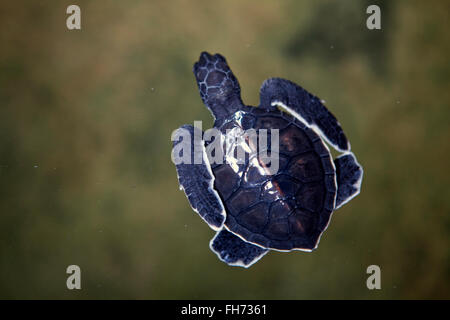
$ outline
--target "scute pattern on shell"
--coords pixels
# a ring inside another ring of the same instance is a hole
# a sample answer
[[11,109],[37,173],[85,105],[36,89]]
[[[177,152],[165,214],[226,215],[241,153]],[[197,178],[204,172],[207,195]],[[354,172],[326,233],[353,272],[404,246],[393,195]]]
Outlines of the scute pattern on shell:
[[219,129],[224,133],[228,129],[241,123],[243,118],[254,118],[252,129],[279,129],[280,143],[279,147],[280,167],[275,175],[261,175],[253,168],[249,158],[236,173],[227,162],[214,168],[215,186],[227,210],[227,217],[225,223],[228,229],[248,241],[265,248],[280,250],[289,250],[296,249],[311,250],[315,248],[322,232],[328,224],[334,204],[336,191],[335,174],[330,153],[316,133],[295,118],[280,111],[270,112],[251,107],[245,107],[240,113],[240,123],[232,117],[225,121]]

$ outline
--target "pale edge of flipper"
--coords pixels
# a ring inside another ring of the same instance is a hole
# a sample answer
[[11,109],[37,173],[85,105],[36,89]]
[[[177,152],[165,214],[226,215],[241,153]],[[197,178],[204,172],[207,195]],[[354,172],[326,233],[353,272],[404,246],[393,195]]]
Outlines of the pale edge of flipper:
[[[321,129],[315,124],[308,123],[300,114],[295,111],[284,104],[283,102],[279,101],[273,101],[271,106],[278,106],[285,110],[295,117],[296,119],[300,121],[306,126],[310,128],[314,131],[321,137],[330,145],[335,149],[340,152],[346,152],[352,149],[349,141],[347,141],[348,147],[347,145],[347,150],[345,150],[341,149],[338,145],[330,141],[329,139]],[[339,121],[337,124],[340,125]]]
[[210,249],[217,255],[220,260],[231,266],[236,266],[248,268],[261,259],[270,249],[264,249],[258,246],[245,241],[225,228],[221,228],[211,240],[209,244]]
[[[214,187],[214,181],[215,179],[210,166],[203,141],[200,141],[201,145],[199,147],[202,152],[202,164],[193,164],[194,152],[194,127],[190,125],[185,125],[176,130],[189,130],[191,138],[191,164],[180,164],[176,165],[177,177],[180,185],[180,189],[184,191],[193,210],[198,213],[201,218],[215,231],[221,230],[226,217],[226,212],[221,199]],[[173,142],[174,147],[183,141],[178,140]]]
[[[338,186],[335,209],[337,209],[341,207],[355,197],[360,193],[363,176],[364,172],[362,167],[356,159],[355,155],[351,152],[347,152],[337,157],[334,161],[336,168],[336,177],[338,181]],[[351,157],[346,162],[346,164],[350,164],[352,167],[350,168],[342,166],[344,165],[340,162],[343,157]],[[339,198],[342,197],[342,192],[346,192],[347,188],[351,188],[349,194],[344,196],[346,197],[343,200]],[[342,173],[343,169],[347,171],[347,175],[341,178],[345,180],[340,180]]]
[[280,78],[270,78],[264,81],[260,89],[260,106],[267,109],[272,109],[277,106],[281,107],[296,117],[306,125],[321,135],[328,143],[341,152],[350,151],[350,146],[343,130],[335,116],[324,106],[323,101],[310,93],[297,84],[289,80]]

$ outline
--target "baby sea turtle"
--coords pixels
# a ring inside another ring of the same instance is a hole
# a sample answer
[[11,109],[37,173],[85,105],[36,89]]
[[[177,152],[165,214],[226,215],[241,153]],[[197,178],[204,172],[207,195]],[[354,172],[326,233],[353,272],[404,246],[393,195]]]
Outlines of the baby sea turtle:
[[[257,261],[270,250],[285,251],[297,250],[311,251],[317,248],[321,235],[328,226],[332,212],[360,193],[363,171],[350,149],[350,145],[338,121],[325,107],[319,99],[291,81],[278,78],[267,79],[262,85],[260,91],[260,105],[256,107],[246,106],[241,100],[239,83],[228,66],[224,57],[219,54],[211,55],[203,51],[193,70],[203,102],[215,117],[214,128],[219,129],[225,141],[233,129],[278,129],[279,147],[277,158],[279,162],[278,171],[272,174],[260,173],[264,166],[256,151],[256,159],[246,159],[245,163],[237,164],[229,160],[230,154],[225,153],[223,164],[212,163],[206,151],[208,143],[203,140],[203,131],[187,124],[178,129],[190,132],[191,157],[200,157],[200,161],[176,164],[180,188],[184,190],[191,206],[217,233],[210,243],[210,248],[221,260],[230,265],[248,267]],[[324,141],[341,153],[334,161]],[[174,153],[181,141],[174,141]],[[266,151],[271,152],[271,144]],[[255,147],[248,143],[250,149]]]

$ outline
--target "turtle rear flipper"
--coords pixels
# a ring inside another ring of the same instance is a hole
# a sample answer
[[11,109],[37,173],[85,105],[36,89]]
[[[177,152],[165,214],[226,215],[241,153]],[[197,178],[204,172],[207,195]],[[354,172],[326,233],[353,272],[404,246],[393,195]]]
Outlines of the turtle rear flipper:
[[361,166],[357,161],[353,153],[351,151],[350,153],[346,153],[336,158],[334,161],[336,168],[336,172],[338,188],[337,193],[336,200],[335,209],[337,209],[349,201],[354,197],[359,194],[363,175],[363,170]]
[[[219,230],[225,221],[226,215],[222,202],[218,194],[214,189],[214,176],[211,171],[210,165],[206,155],[205,148],[202,137],[203,133],[201,130],[190,125],[184,125],[175,132],[184,139],[173,142],[173,157],[179,157],[178,151],[190,150],[190,155],[186,156],[188,164],[183,162],[179,163],[175,162],[180,188],[184,190],[192,208],[205,220],[212,229]],[[179,130],[185,130],[180,132]]]
[[263,83],[260,90],[260,106],[266,109],[271,110],[279,106],[287,111],[306,125],[314,129],[331,145],[337,150],[342,152],[350,150],[350,145],[339,123],[332,113],[321,103],[320,99],[305,90],[291,81],[279,78],[270,78]]
[[222,228],[210,242],[210,249],[217,254],[220,259],[229,265],[234,266],[239,266],[247,268],[256,262],[269,251],[268,250],[244,241],[232,233]]
[[229,67],[224,57],[219,54],[211,55],[206,52],[202,52],[200,56],[199,61],[194,64],[193,71],[196,78],[202,100],[208,108],[213,114],[216,119],[223,119],[240,109],[243,105],[240,95],[240,86],[236,78]]

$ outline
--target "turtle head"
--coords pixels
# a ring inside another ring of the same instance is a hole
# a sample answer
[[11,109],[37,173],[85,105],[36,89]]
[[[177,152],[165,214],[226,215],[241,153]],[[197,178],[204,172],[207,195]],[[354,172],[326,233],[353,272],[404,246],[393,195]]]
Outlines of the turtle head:
[[199,61],[194,64],[193,71],[196,78],[202,100],[215,117],[217,119],[223,118],[239,110],[242,106],[242,101],[240,95],[240,87],[238,82],[228,65],[224,57],[219,54],[211,55],[204,51],[200,56]]

